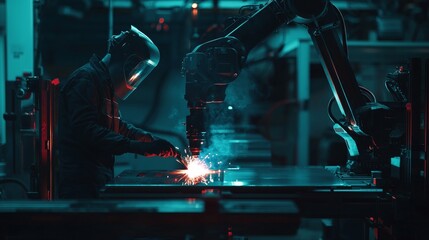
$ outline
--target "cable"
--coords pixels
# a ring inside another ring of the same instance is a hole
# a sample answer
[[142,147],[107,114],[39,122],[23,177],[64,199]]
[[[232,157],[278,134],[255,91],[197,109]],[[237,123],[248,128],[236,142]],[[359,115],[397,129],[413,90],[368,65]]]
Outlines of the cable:
[[362,86],[359,86],[360,90],[363,90],[361,91],[365,92],[370,95],[372,99],[371,99],[367,96],[369,100],[373,102],[377,102],[377,100],[375,94],[373,93],[368,89]]
[[[337,119],[334,116],[331,109],[335,98],[333,97],[332,96],[328,103],[327,110],[328,115],[331,121],[335,123],[340,125],[344,130],[345,128],[345,126]],[[376,102],[376,96],[368,89],[362,86],[359,86],[359,87],[361,91],[366,93],[370,95],[372,97],[365,95],[368,99],[369,101]]]
[[327,110],[328,115],[330,119],[333,123],[340,124],[338,125],[343,126],[341,122],[333,116],[333,114],[331,110],[332,105],[335,99],[336,98],[332,97],[331,98],[328,103]]

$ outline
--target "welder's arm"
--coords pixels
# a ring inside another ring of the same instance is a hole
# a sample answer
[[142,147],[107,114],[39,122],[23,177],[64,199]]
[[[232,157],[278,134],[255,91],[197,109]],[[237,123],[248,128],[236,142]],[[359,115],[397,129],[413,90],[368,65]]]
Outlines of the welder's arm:
[[[128,152],[135,153],[147,156],[157,156],[168,157],[177,156],[176,150],[172,144],[164,140],[159,140],[148,142],[144,142],[135,140],[104,127],[97,123],[97,118],[99,109],[98,99],[96,87],[91,80],[83,78],[73,83],[73,86],[68,89],[65,96],[67,101],[68,115],[69,120],[77,138],[87,147],[96,151],[106,152],[110,154],[122,154]],[[133,128],[129,128],[127,134],[133,137],[138,138],[140,131]]]
[[144,142],[133,140],[130,143],[130,152],[140,154],[149,157],[159,156],[162,157],[174,157],[179,159],[181,156],[178,150],[169,142],[163,139],[157,139],[151,142]]
[[124,121],[120,120],[119,123],[119,133],[133,140],[130,143],[130,152],[144,155],[149,157],[156,156],[169,157],[173,157],[180,158],[181,156],[177,148],[173,146],[170,142],[162,138],[156,137],[151,134]]
[[151,142],[156,138],[149,133],[141,129],[136,127],[133,125],[122,120],[119,120],[119,133],[122,135],[134,140],[137,140],[143,142]]

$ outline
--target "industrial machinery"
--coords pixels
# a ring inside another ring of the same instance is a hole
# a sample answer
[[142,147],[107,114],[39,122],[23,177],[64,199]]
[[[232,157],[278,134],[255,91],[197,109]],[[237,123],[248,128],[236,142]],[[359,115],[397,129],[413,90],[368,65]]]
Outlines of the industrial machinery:
[[204,111],[206,104],[222,102],[225,98],[225,90],[228,84],[237,78],[246,60],[247,54],[253,47],[282,24],[294,22],[306,26],[321,59],[323,67],[328,78],[335,99],[344,117],[342,122],[336,120],[334,128],[336,133],[345,139],[351,157],[365,159],[368,153],[379,149],[385,139],[374,131],[374,126],[369,126],[369,119],[378,112],[385,112],[389,110],[387,106],[367,100],[362,93],[363,89],[359,87],[348,59],[346,37],[340,39],[339,34],[342,30],[345,37],[344,21],[340,12],[330,1],[271,1],[243,22],[236,22],[225,36],[199,45],[190,53],[186,56],[183,62],[183,71],[186,76],[186,91],[185,95],[190,113],[186,122],[188,139],[192,155],[199,155],[200,151],[207,144]]
[[[207,130],[210,123],[206,116],[207,105],[224,102],[226,86],[238,77],[250,50],[283,23],[295,23],[306,27],[320,56],[334,97],[329,104],[329,108],[336,102],[344,118],[338,119],[329,113],[334,125],[334,131],[346,141],[349,154],[348,166],[304,167],[289,166],[256,168],[233,166],[209,171],[196,182],[188,183],[186,170],[162,171],[126,170],[105,186],[100,195],[103,201],[58,201],[54,202],[0,203],[0,222],[4,231],[12,236],[21,230],[23,217],[34,219],[26,227],[32,231],[46,232],[75,233],[77,228],[84,232],[90,229],[109,229],[104,233],[108,238],[121,231],[126,236],[160,236],[202,239],[233,239],[234,235],[282,235],[295,234],[302,218],[359,219],[359,225],[354,224],[355,229],[346,233],[360,239],[404,239],[426,239],[428,214],[428,178],[429,88],[429,59],[413,58],[409,63],[387,76],[386,85],[396,102],[377,103],[367,89],[359,86],[349,60],[344,25],[340,11],[328,0],[271,0],[249,17],[235,22],[227,28],[225,36],[199,45],[183,59],[183,72],[186,77],[186,98],[190,114],[186,120],[187,137],[189,141],[191,156],[198,157],[204,149],[210,145],[210,137]],[[322,239],[341,239],[338,234],[327,235]]]
[[[53,199],[54,163],[55,154],[54,151],[54,134],[55,130],[57,101],[56,100],[58,92],[57,87],[60,79],[46,80],[40,77],[26,75],[22,77],[18,77],[15,81],[8,82],[6,98],[8,103],[7,112],[2,115],[6,121],[8,129],[7,133],[11,141],[8,149],[7,168],[7,176],[12,176],[23,182],[23,186],[30,186],[24,187],[28,198],[39,198],[49,200]],[[32,103],[26,109],[21,105],[23,101],[28,101]],[[27,146],[23,146],[25,142],[25,137],[29,138],[30,142]]]
[[[201,44],[184,58],[182,69],[186,79],[185,97],[190,113],[185,120],[191,155],[198,157],[210,144],[210,137],[207,130],[210,125],[206,109],[208,105],[224,102],[227,85],[237,78],[246,61],[247,55],[256,44],[284,23],[296,23],[305,26],[320,57],[334,97],[329,103],[329,115],[334,123],[334,131],[345,140],[350,158],[345,167],[321,167],[227,168],[207,175],[203,182],[189,186],[181,174],[176,172],[125,171],[106,186],[101,195],[106,198],[134,198],[187,197],[203,199],[208,206],[216,206],[217,213],[224,213],[223,202],[229,200],[245,199],[255,203],[262,203],[272,200],[293,201],[297,206],[300,217],[356,218],[365,219],[364,229],[375,228],[376,238],[398,239],[423,238],[427,235],[422,224],[427,221],[428,177],[427,151],[428,121],[428,86],[429,68],[427,59],[416,58],[387,76],[386,85],[395,102],[376,102],[372,93],[364,87],[359,86],[349,61],[345,29],[341,13],[333,4],[325,0],[313,1],[272,0],[246,19],[234,23],[227,28],[225,36]],[[342,119],[335,118],[330,110],[335,99],[342,115]],[[369,238],[368,232],[361,235],[360,239]],[[248,217],[249,224],[254,219]],[[225,225],[235,226],[232,222]]]
[[[7,74],[3,100],[5,104],[5,112],[1,113],[6,126],[5,133],[7,140],[5,147],[5,167],[2,173],[0,194],[2,199],[28,198],[49,200],[53,199],[55,150],[54,149],[56,121],[58,78],[48,80],[44,75],[41,59],[39,32],[40,28],[40,13],[44,1],[27,1],[18,3],[14,1],[7,1],[5,11],[8,23],[6,28],[7,42],[6,46],[8,57],[3,64],[7,65]],[[14,18],[20,14],[25,17],[18,21]],[[9,183],[13,183],[15,188],[8,188]]]
[[[186,78],[186,91],[185,95],[190,113],[186,120],[187,137],[192,155],[199,156],[203,149],[210,145],[210,137],[207,130],[210,123],[206,115],[207,104],[224,102],[226,86],[237,78],[246,61],[248,52],[269,34],[285,23],[295,23],[306,27],[320,58],[334,97],[329,104],[329,115],[334,124],[334,132],[345,140],[349,154],[347,165],[341,169],[342,176],[371,176],[374,185],[382,187],[388,193],[415,203],[427,210],[428,184],[427,144],[428,118],[428,61],[424,59],[412,59],[408,66],[401,67],[394,73],[389,75],[386,85],[396,102],[376,103],[372,93],[363,87],[359,86],[348,58],[348,52],[344,21],[341,12],[328,0],[309,1],[271,0],[245,20],[237,21],[227,28],[225,36],[204,43],[198,46],[183,59],[182,71]],[[334,98],[343,116],[342,120],[335,118],[330,111]]]
[[[346,141],[350,159],[346,166],[307,167],[228,167],[207,173],[200,182],[189,184],[182,171],[144,171],[134,170],[124,171],[102,190],[101,197],[108,199],[142,199],[179,198],[204,200],[205,214],[221,227],[215,236],[229,236],[228,229],[241,229],[246,224],[248,234],[257,229],[262,231],[253,234],[278,234],[273,228],[266,231],[259,229],[252,207],[241,205],[237,210],[249,211],[249,215],[242,215],[232,222],[226,205],[231,201],[240,201],[267,206],[276,201],[285,202],[292,201],[297,207],[299,218],[286,214],[291,222],[306,218],[361,219],[360,225],[354,224],[356,230],[347,232],[359,239],[370,239],[370,229],[374,229],[374,239],[424,239],[427,234],[423,223],[427,222],[428,178],[427,150],[428,122],[428,91],[429,63],[427,59],[416,58],[387,76],[386,85],[395,102],[377,103],[370,91],[358,85],[348,58],[347,44],[341,14],[330,1],[308,1],[274,0],[269,2],[248,18],[234,23],[224,36],[199,45],[183,59],[183,72],[186,77],[186,98],[190,114],[186,120],[187,135],[192,156],[197,157],[211,144],[207,129],[211,122],[206,117],[208,104],[224,102],[226,86],[236,79],[245,63],[247,54],[257,43],[283,23],[295,22],[306,27],[321,58],[323,67],[328,78],[334,98],[329,102],[329,110],[335,99],[344,118],[338,120],[328,111],[334,125],[334,131]],[[260,216],[266,217],[276,230],[281,230],[271,212],[276,207],[263,210]],[[334,234],[330,239],[341,238]]]

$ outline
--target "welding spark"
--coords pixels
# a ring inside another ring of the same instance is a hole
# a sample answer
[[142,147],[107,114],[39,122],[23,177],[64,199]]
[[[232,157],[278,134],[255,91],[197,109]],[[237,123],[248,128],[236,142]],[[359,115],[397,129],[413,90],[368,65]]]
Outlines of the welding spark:
[[206,157],[202,159],[194,156],[189,156],[188,155],[177,161],[182,164],[187,168],[184,170],[177,170],[177,174],[178,173],[182,175],[179,180],[180,181],[184,181],[182,182],[186,185],[194,185],[200,183],[208,184],[207,176],[212,173],[216,173],[219,171],[210,170],[208,166],[205,161],[208,158]]

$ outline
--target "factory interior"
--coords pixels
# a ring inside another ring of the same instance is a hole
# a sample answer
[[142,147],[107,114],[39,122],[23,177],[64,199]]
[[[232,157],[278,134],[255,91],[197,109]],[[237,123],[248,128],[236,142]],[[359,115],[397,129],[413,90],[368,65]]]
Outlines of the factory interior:
[[86,0],[0,0],[0,239],[103,239],[136,240],[150,239],[307,240],[376,240],[429,239],[429,0]]

